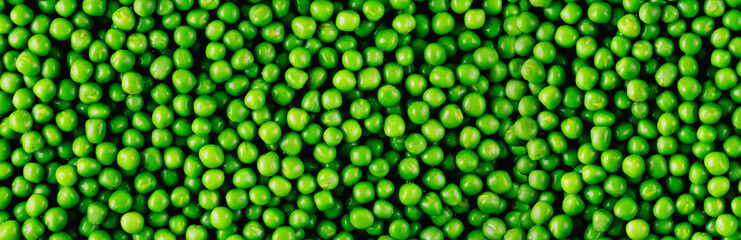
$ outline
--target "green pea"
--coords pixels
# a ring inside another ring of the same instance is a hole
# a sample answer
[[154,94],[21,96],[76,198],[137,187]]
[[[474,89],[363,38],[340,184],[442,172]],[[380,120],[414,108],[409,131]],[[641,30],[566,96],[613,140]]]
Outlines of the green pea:
[[562,239],[570,235],[573,230],[573,225],[572,227],[573,220],[569,216],[561,214],[562,215],[557,215],[552,218],[549,222],[549,228],[550,232],[554,237],[558,239]]
[[337,27],[340,31],[354,31],[359,27],[360,23],[360,17],[358,13],[353,10],[345,10],[338,12],[336,18],[335,23]]
[[645,239],[647,238],[649,234],[648,234],[650,227],[650,226],[645,220],[641,219],[635,219],[630,221],[626,224],[625,231],[629,238],[634,239]]

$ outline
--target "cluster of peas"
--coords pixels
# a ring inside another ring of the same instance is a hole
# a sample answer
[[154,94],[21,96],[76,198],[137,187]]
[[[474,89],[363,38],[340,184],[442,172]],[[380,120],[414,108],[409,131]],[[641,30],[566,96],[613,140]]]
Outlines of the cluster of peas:
[[184,0],[0,0],[0,239],[137,239],[251,239],[295,240],[304,239],[588,239],[674,240],[739,239],[741,157],[741,85],[737,82],[741,71],[741,0],[593,0],[581,1],[539,0],[274,0],[270,1]]

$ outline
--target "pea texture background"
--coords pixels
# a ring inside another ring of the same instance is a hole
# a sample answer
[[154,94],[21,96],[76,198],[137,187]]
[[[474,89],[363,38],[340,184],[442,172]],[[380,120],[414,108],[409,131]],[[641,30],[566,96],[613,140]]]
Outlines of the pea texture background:
[[740,239],[739,222],[741,215],[741,84],[741,0],[397,0],[0,0],[0,239],[187,240],[416,239],[504,239],[511,240],[586,239],[675,240]]

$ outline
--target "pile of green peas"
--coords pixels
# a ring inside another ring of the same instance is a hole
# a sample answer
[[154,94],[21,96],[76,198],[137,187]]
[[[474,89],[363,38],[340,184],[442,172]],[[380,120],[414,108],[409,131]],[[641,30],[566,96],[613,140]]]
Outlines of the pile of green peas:
[[186,240],[417,239],[498,239],[517,240],[582,239],[679,240],[741,239],[741,84],[741,0],[248,0],[0,0],[0,239]]

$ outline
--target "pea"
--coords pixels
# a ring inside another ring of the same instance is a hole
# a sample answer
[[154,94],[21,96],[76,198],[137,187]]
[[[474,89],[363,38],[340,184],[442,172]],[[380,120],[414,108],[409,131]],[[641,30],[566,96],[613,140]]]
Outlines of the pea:
[[648,230],[650,229],[650,225],[644,220],[640,219],[636,219],[629,221],[626,225],[626,233],[630,239],[644,239],[648,237]]
[[338,12],[335,24],[340,31],[353,31],[359,27],[360,23],[360,18],[358,13],[352,10],[345,10]]

